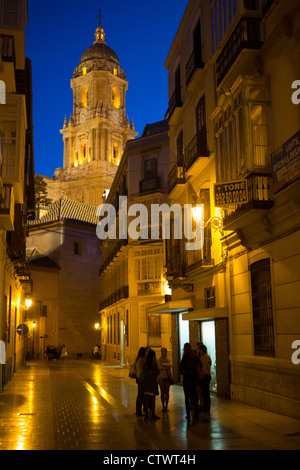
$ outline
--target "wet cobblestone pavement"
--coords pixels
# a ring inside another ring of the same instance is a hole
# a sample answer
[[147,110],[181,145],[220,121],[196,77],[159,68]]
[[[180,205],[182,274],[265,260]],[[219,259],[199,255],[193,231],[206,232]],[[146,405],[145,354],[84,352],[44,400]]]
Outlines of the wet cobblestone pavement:
[[118,366],[110,366],[98,361],[32,361],[14,375],[13,379],[0,394],[0,450],[132,450],[171,451],[210,450],[300,450],[300,421],[241,404],[233,401],[221,400],[212,395],[212,404],[211,417],[208,419],[201,414],[197,422],[187,422],[185,418],[184,398],[182,386],[171,386],[169,412],[161,412],[160,397],[156,398],[156,410],[161,419],[154,421],[135,416],[135,403],[137,388],[134,380],[128,378],[128,369]]

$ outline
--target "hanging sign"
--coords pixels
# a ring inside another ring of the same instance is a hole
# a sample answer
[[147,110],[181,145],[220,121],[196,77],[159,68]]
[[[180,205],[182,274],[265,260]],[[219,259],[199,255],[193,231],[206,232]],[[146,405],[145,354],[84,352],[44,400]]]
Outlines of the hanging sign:
[[295,181],[300,178],[300,131],[299,131],[294,135],[279,148],[271,154],[272,172],[274,187],[274,193],[276,193],[282,189],[293,183]]
[[215,197],[215,206],[218,207],[233,205],[243,204],[248,202],[247,180],[241,180],[239,181],[234,181],[223,183],[219,183],[214,185]]
[[28,326],[25,324],[21,324],[17,327],[16,332],[21,336],[26,336],[28,333]]

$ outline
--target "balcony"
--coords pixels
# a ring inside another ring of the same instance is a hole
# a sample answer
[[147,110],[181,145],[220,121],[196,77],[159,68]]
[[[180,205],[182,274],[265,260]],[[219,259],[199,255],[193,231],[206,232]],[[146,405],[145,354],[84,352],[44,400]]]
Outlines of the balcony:
[[0,226],[3,230],[10,231],[14,231],[14,193],[12,185],[4,184],[0,191]]
[[247,226],[254,224],[259,224],[261,213],[270,209],[274,206],[272,183],[272,177],[268,174],[252,173],[246,177],[248,192],[248,201],[246,204],[238,205],[236,210],[226,217],[224,218],[223,223],[224,230],[235,230],[233,231],[241,230]]
[[180,166],[176,163],[170,172],[168,176],[168,190],[169,194],[174,189],[176,185],[181,184],[183,185],[186,182],[184,169],[183,166]]
[[169,119],[170,119],[176,108],[178,108],[182,107],[181,92],[181,90],[179,89],[175,89],[175,90],[169,101],[168,115]]
[[207,147],[206,128],[204,128],[197,133],[189,144],[186,148],[185,155],[185,170],[187,171],[199,157],[209,157],[210,153]]
[[183,256],[182,254],[179,250],[174,256],[172,252],[171,254],[167,256],[167,270],[166,274],[168,279],[175,278],[184,278],[186,275],[186,264]]
[[188,85],[192,78],[194,73],[197,69],[202,69],[204,66],[201,55],[201,51],[197,50],[194,50],[189,59],[186,65],[185,72],[186,70],[186,86]]
[[151,281],[147,282],[137,283],[137,295],[146,295],[161,294],[162,292],[162,285],[161,281]]
[[240,54],[243,49],[252,49],[256,50],[260,48],[262,44],[260,29],[260,18],[242,18],[233,32],[218,58],[216,62],[216,67],[217,85],[219,85]]
[[26,260],[26,217],[22,210],[24,210],[23,205],[19,204],[15,204],[14,225],[14,230],[6,232],[6,247],[7,253],[10,259],[14,263],[22,263]]
[[159,176],[155,176],[155,177],[144,179],[140,181],[139,186],[139,192],[142,193],[150,191],[154,191],[160,189],[161,189],[160,178]]
[[127,285],[123,285],[125,286],[122,286],[113,293],[100,302],[99,307],[100,311],[108,307],[118,301],[129,297],[129,286]]

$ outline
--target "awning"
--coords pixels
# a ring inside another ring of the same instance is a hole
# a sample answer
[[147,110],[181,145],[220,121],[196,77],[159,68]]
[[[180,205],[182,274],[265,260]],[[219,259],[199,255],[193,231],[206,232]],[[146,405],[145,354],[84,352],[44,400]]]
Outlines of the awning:
[[177,300],[166,302],[165,303],[156,305],[149,308],[148,309],[148,313],[156,313],[165,314],[186,312],[193,309],[193,304],[191,299],[185,299],[181,300]]
[[225,307],[221,308],[210,308],[202,309],[191,311],[182,315],[182,319],[185,320],[211,320],[219,318],[227,318],[228,316],[228,307]]

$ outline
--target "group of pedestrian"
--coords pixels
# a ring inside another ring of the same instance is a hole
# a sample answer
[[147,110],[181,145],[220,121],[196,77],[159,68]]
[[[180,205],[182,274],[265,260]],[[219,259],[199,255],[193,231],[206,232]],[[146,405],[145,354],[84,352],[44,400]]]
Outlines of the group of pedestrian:
[[135,362],[136,380],[138,387],[138,392],[136,402],[136,416],[145,416],[145,419],[149,418],[157,420],[161,418],[156,415],[155,409],[156,405],[156,398],[159,394],[159,386],[161,392],[162,412],[168,411],[169,393],[170,386],[173,382],[171,371],[171,363],[167,356],[167,348],[161,348],[161,357],[157,360],[156,355],[154,350],[150,348],[141,347],[138,352]]
[[[159,387],[163,413],[168,411],[169,395],[170,386],[174,383],[171,371],[172,366],[171,362],[167,356],[167,348],[161,348],[161,356],[157,361],[155,352],[152,348],[140,347],[134,363],[134,374],[138,388],[136,403],[136,415],[154,419],[159,419],[155,412],[156,398],[159,394]],[[194,419],[198,418],[199,411],[203,411],[206,415],[210,413],[211,402],[210,395],[211,368],[212,362],[206,347],[203,343],[197,343],[197,351],[194,352],[190,343],[185,343],[182,357],[179,368],[179,372],[183,377],[183,387],[185,399],[186,415],[186,419],[190,419],[192,409]]]
[[211,367],[212,362],[210,356],[208,355],[206,346],[202,343],[197,343],[197,350],[195,354],[190,343],[185,343],[184,345],[183,356],[181,361],[179,370],[183,377],[183,386],[185,398],[186,415],[186,419],[190,420],[192,408],[194,412],[193,416],[196,420],[198,417],[199,411],[203,411],[203,413],[208,414],[210,413],[211,402],[210,395]]

